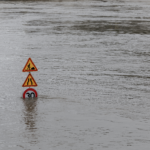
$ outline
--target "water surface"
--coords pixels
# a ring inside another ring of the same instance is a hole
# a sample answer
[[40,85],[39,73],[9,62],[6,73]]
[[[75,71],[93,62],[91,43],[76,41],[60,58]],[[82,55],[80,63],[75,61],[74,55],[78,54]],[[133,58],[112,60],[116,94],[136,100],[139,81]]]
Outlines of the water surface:
[[[148,150],[150,141],[150,99],[149,101],[150,93],[150,58],[149,60],[150,52],[150,1],[140,1],[112,0],[94,1],[90,0],[86,1],[64,1],[60,0],[54,1],[17,1],[0,1],[0,66],[1,70],[0,81],[0,131],[1,135],[0,140],[0,149],[13,150],[46,150],[50,149],[55,150],[98,150],[102,149],[115,150]],[[30,56],[38,69],[38,72],[31,73],[39,86],[35,88],[39,95],[38,99],[26,100],[21,99],[24,89],[22,85],[28,74],[22,72],[23,67]]]

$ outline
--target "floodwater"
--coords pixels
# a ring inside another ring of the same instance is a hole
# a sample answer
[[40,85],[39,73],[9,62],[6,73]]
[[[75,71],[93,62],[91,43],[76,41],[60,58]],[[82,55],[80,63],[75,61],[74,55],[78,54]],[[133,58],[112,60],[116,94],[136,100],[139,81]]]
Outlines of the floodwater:
[[[149,150],[150,144],[150,1],[142,0],[102,0],[96,1],[88,0],[72,1],[68,0],[46,1],[18,1],[9,1],[5,0],[0,2],[0,70],[1,68],[0,80],[0,150],[106,150]],[[25,89],[21,86],[29,73],[21,71],[29,57],[31,57],[39,71],[32,74],[39,87],[35,87],[39,95],[38,99],[22,100],[22,94]]]

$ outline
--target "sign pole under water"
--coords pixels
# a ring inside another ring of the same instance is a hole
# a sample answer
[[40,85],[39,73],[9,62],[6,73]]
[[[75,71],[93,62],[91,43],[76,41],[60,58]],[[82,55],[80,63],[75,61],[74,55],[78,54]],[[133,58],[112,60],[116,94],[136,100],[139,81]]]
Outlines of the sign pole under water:
[[38,96],[37,91],[35,89],[29,87],[33,87],[34,87],[38,86],[36,82],[30,72],[33,71],[38,71],[38,70],[35,65],[31,59],[32,58],[29,58],[25,66],[22,71],[25,72],[29,72],[28,76],[27,77],[22,86],[23,87],[28,87],[30,88],[26,89],[23,94],[23,98],[33,98]]

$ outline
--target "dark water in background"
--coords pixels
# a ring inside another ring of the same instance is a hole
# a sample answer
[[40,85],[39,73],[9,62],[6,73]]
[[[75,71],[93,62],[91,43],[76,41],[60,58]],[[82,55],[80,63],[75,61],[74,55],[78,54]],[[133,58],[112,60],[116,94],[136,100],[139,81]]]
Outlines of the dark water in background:
[[[150,145],[150,42],[150,1],[127,1],[123,0],[83,1],[65,1],[0,1],[0,68],[1,68],[0,81],[0,149],[5,150],[91,150],[101,150],[105,149],[112,150],[148,150]],[[28,73],[23,73],[22,70],[26,62],[30,56],[40,71],[31,73],[39,86],[35,88],[38,92],[39,96],[38,100],[23,100],[21,97],[25,88],[21,87]]]

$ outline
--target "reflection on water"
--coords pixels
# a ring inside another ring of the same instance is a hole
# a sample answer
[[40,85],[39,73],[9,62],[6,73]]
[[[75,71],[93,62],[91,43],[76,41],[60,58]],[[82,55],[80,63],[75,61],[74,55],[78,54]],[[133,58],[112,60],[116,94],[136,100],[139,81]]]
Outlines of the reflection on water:
[[24,117],[23,115],[24,122],[26,126],[26,131],[24,132],[29,132],[28,136],[29,136],[31,137],[27,137],[32,141],[29,142],[34,143],[38,142],[37,141],[37,137],[36,132],[37,128],[36,125],[37,109],[37,99],[23,99],[24,107],[23,111]]

